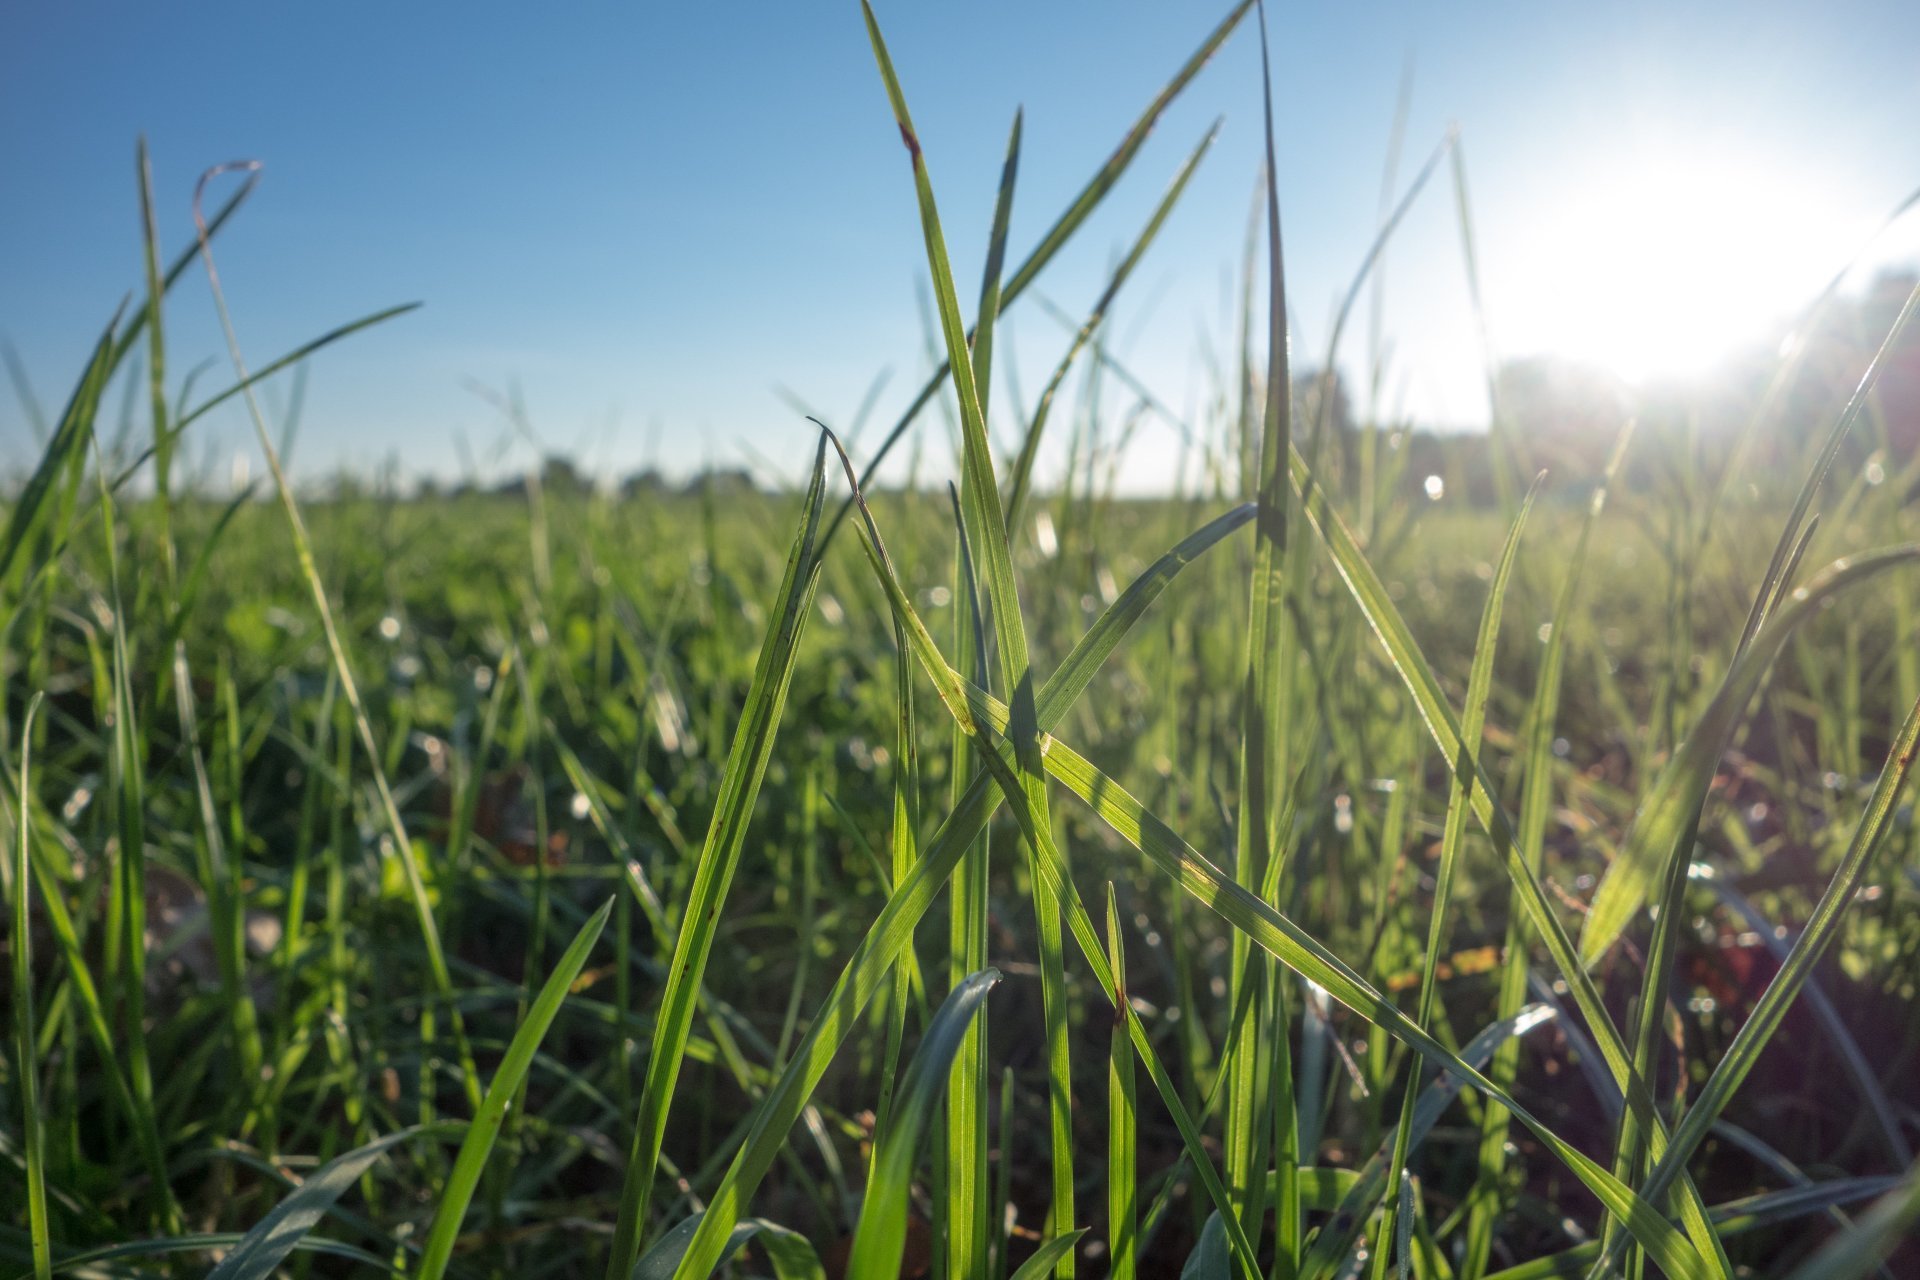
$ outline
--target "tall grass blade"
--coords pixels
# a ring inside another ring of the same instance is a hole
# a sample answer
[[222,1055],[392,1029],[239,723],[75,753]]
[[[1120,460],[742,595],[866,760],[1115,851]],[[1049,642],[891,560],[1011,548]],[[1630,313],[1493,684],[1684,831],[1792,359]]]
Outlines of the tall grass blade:
[[[977,541],[980,574],[990,600],[1000,668],[1014,716],[1009,733],[1038,829],[1045,834],[1050,828],[1044,771],[1040,765],[1034,689],[1024,625],[984,412],[925,155],[870,2],[863,0],[863,13],[882,81],[911,163],[933,289],[960,410],[963,440],[961,497],[969,535]],[[1057,1233],[1072,1229],[1074,1194],[1071,1074],[1063,952],[1058,904],[1037,876],[1033,895],[1037,929],[1049,1067],[1053,1230]],[[1071,1254],[1062,1257],[1055,1275],[1073,1275]]]
[[783,578],[730,751],[709,828],[695,872],[656,1021],[608,1267],[608,1280],[622,1280],[633,1266],[646,1225],[651,1188],[703,978],[784,707],[801,638],[819,580],[819,524],[824,492],[825,438],[823,434]]
[[1130,1004],[1127,988],[1124,944],[1113,886],[1109,881],[1107,900],[1107,943],[1114,980],[1113,1000],[1116,1013],[1110,1038],[1108,1084],[1108,1170],[1107,1187],[1109,1234],[1110,1280],[1132,1280],[1137,1266],[1135,1251],[1137,1236],[1137,1096],[1127,1014]]
[[1856,1226],[1826,1245],[1792,1273],[1788,1280],[1854,1280],[1875,1270],[1901,1243],[1910,1243],[1916,1226],[1920,1226],[1920,1167],[1910,1171],[1904,1183],[1881,1198]]

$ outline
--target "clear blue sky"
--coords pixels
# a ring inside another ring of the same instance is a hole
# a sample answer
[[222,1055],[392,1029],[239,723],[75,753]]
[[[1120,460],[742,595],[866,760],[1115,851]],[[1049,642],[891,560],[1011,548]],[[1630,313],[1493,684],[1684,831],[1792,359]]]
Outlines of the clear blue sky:
[[[878,418],[896,413],[927,368],[914,283],[925,273],[910,180],[854,4],[18,4],[0,22],[0,321],[49,412],[62,400],[99,325],[140,276],[133,139],[150,136],[164,241],[188,241],[193,183],[206,166],[243,157],[265,162],[262,188],[220,244],[221,267],[248,357],[257,364],[336,323],[395,301],[426,307],[316,359],[295,470],[307,479],[395,459],[406,473],[459,474],[458,434],[491,478],[529,457],[468,383],[519,384],[541,438],[602,471],[741,463],[750,451],[795,474],[809,443],[779,384],[844,423],[877,373],[892,369]],[[1276,5],[1271,13],[1285,226],[1299,362],[1317,359],[1332,306],[1369,243],[1402,66],[1416,63],[1403,180],[1454,120],[1463,128],[1496,345],[1505,355],[1583,342],[1569,293],[1606,290],[1620,252],[1592,246],[1615,221],[1662,217],[1634,183],[1734,158],[1736,209],[1799,202],[1792,270],[1751,307],[1780,309],[1846,258],[1861,237],[1920,180],[1920,4],[1852,2]],[[1011,249],[1022,255],[1227,5],[1124,0],[949,4],[884,0],[877,6],[923,137],[959,273],[973,292],[1008,122],[1022,104],[1027,124]],[[1209,121],[1225,116],[1221,139],[1117,309],[1108,335],[1175,409],[1191,410],[1207,392],[1206,352],[1229,358],[1230,293],[1260,159],[1259,60],[1250,22],[1169,114],[1123,185],[1040,287],[1077,314]],[[1384,329],[1394,344],[1394,401],[1428,423],[1468,427],[1486,412],[1449,192],[1440,184],[1412,217],[1390,260]],[[225,363],[203,278],[176,292],[170,355],[176,373],[208,356]],[[1025,303],[1009,319],[1024,392],[1033,398],[1065,341],[1053,320]],[[188,452],[224,468],[252,437],[238,413],[200,425]],[[24,413],[0,391],[0,467],[17,472],[36,452]],[[1138,486],[1164,475],[1172,437],[1147,425],[1126,477]],[[944,428],[930,416],[930,467],[945,467]],[[996,404],[996,431],[1011,436],[1011,405]]]

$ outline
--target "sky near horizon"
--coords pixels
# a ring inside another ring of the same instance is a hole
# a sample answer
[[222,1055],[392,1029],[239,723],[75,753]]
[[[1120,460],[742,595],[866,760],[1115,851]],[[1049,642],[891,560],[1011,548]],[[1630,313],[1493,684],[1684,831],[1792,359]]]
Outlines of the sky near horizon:
[[[811,448],[795,399],[844,427],[880,376],[869,445],[904,407],[930,369],[918,293],[926,269],[909,171],[853,0],[843,3],[474,5],[19,4],[0,20],[0,322],[44,415],[57,412],[104,320],[142,278],[133,143],[150,138],[161,236],[170,253],[191,241],[194,182],[212,164],[261,160],[261,187],[215,248],[245,355],[255,366],[344,321],[399,301],[425,305],[314,359],[293,463],[300,478],[396,465],[404,475],[499,480],[533,457],[496,404],[516,387],[541,445],[603,473],[743,465],[790,482]],[[1396,102],[1411,68],[1402,186],[1455,122],[1462,132],[1491,339],[1500,356],[1557,352],[1643,378],[1691,373],[1813,294],[1920,181],[1920,5],[1908,3],[1276,4],[1269,15],[1295,368],[1320,360],[1334,308],[1374,235]],[[1008,257],[1018,262],[1229,6],[1221,3],[879,3],[875,5],[921,134],[969,320],[1009,121],[1023,107],[1025,130]],[[1218,140],[1109,318],[1106,341],[1174,413],[1197,421],[1234,349],[1239,265],[1261,161],[1258,35],[1250,19],[1166,115],[1127,177],[1036,287],[1068,314],[1083,315],[1188,152],[1219,117]],[[1446,429],[1485,423],[1484,370],[1445,168],[1396,236],[1385,265],[1386,408]],[[1009,310],[993,395],[995,435],[1010,440],[1068,338],[1032,294]],[[231,378],[204,277],[195,273],[169,299],[170,381],[206,359],[203,392]],[[235,456],[253,455],[252,430],[238,409],[198,424],[184,452],[223,480]],[[1171,428],[1147,418],[1122,461],[1125,487],[1164,484],[1178,448]],[[39,452],[27,409],[0,387],[0,473],[21,473]],[[935,413],[923,419],[926,469],[949,466],[947,427]],[[1343,368],[1359,372],[1370,326],[1363,309],[1342,345]],[[1890,261],[1920,244],[1904,224],[1875,253]],[[1110,430],[1133,400],[1113,385],[1103,405]],[[1070,418],[1056,415],[1047,460],[1057,467]]]

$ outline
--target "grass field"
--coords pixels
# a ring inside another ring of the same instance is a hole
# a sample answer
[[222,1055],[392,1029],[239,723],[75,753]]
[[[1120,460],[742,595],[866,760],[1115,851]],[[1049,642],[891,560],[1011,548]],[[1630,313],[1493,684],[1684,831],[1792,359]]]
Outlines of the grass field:
[[[1330,427],[1288,374],[1277,201],[1247,301],[1250,332],[1275,331],[1210,402],[1170,498],[1116,498],[1097,442],[1124,439],[1123,422],[986,422],[993,322],[1128,169],[1139,138],[1249,9],[1242,4],[1172,81],[1029,259],[1005,241],[1013,162],[978,291],[948,264],[928,168],[876,27],[874,47],[917,187],[946,356],[914,439],[955,487],[876,490],[859,503],[832,438],[786,492],[663,491],[616,498],[531,475],[518,495],[296,494],[280,474],[229,502],[192,485],[173,458],[201,403],[165,361],[165,292],[213,269],[226,205],[176,260],[150,242],[144,287],[106,330],[0,534],[9,1014],[0,1089],[0,1260],[9,1274],[134,1275],[781,1276],[1899,1276],[1919,1273],[1920,871],[1906,786],[1920,732],[1915,461],[1891,454],[1871,382],[1804,423],[1757,414],[1752,434],[1702,440],[1666,414],[1622,423],[1610,471],[1534,477],[1543,450],[1505,430],[1453,443],[1440,499],[1409,472],[1403,423]],[[1068,482],[1045,490],[988,439],[1073,437]],[[110,442],[105,417],[130,379],[152,434]],[[1055,377],[1130,375],[1077,339]]]

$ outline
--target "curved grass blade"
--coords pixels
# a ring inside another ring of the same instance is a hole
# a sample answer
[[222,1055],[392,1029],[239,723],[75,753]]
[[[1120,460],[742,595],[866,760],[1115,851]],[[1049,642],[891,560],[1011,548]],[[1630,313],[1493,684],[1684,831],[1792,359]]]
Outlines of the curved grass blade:
[[906,1072],[892,1110],[888,1130],[876,1138],[877,1150],[864,1197],[849,1263],[850,1276],[898,1276],[904,1251],[911,1184],[923,1137],[930,1126],[953,1061],[968,1025],[1002,975],[991,967],[969,977],[950,992],[930,1022],[924,1038]]
[[[1047,770],[1093,807],[1114,831],[1175,878],[1189,892],[1294,971],[1325,988],[1329,994],[1471,1086],[1503,1102],[1629,1229],[1674,1279],[1716,1274],[1649,1204],[1570,1145],[1417,1024],[1291,921],[1210,863],[1115,782],[1051,736],[1042,743]],[[949,668],[907,599],[862,502],[864,545],[897,618],[903,622],[922,665],[962,724],[978,735],[1003,732],[1011,717],[1007,708]],[[997,750],[981,753],[1037,852],[1036,869],[1069,908],[1068,920],[1101,989],[1112,989],[1112,978],[1097,938],[1049,832],[1038,824],[1023,788]],[[1236,1215],[1225,1227],[1251,1272],[1258,1272]],[[1160,1085],[1157,1064],[1136,1017],[1129,1011],[1135,1042]],[[1179,1119],[1185,1110],[1169,1089],[1169,1105]],[[1211,1167],[1202,1154],[1194,1163],[1204,1177]]]
[[1052,1271],[1061,1257],[1070,1255],[1079,1241],[1086,1233],[1086,1229],[1081,1228],[1062,1235],[1056,1235],[1043,1242],[1031,1257],[1013,1272],[1009,1280],[1038,1280]]
[[[1234,872],[1240,885],[1254,891],[1275,872],[1272,902],[1279,901],[1279,794],[1270,793],[1270,779],[1287,777],[1286,732],[1280,721],[1287,707],[1286,616],[1291,518],[1284,468],[1292,438],[1291,393],[1283,253],[1277,183],[1270,59],[1265,4],[1258,5],[1265,154],[1265,222],[1268,262],[1268,361],[1260,447],[1255,552],[1248,587],[1248,620],[1240,722]],[[1253,1248],[1260,1244],[1267,1208],[1267,1180],[1260,1175],[1271,1164],[1279,1173],[1275,1190],[1276,1254],[1284,1274],[1299,1263],[1299,1207],[1292,1176],[1297,1164],[1297,1121],[1286,988],[1266,965],[1252,969],[1250,940],[1236,932],[1231,938],[1229,986],[1237,1001],[1224,1068],[1226,1096],[1224,1168],[1238,1223]]]
[[1110,1280],[1132,1280],[1136,1270],[1137,1208],[1136,1174],[1137,1154],[1137,1099],[1132,1048],[1128,1041],[1128,998],[1124,946],[1113,884],[1109,881],[1107,899],[1107,943],[1114,980],[1113,1000],[1116,1013],[1110,1039],[1108,1081],[1108,1170],[1107,1189],[1109,1234]]
[[[1719,1234],[1726,1238],[1770,1227],[1807,1216],[1835,1211],[1837,1207],[1878,1195],[1900,1183],[1896,1176],[1839,1179],[1755,1195],[1713,1206],[1709,1214]],[[1486,1276],[1486,1280],[1552,1280],[1583,1275],[1602,1249],[1599,1241],[1590,1241],[1561,1252],[1504,1269]]]
[[439,1280],[444,1273],[466,1211],[495,1142],[506,1121],[508,1109],[532,1065],[533,1058],[604,927],[615,900],[611,896],[580,929],[531,1006],[513,1038],[466,1133],[452,1169],[441,1190],[440,1199],[416,1275],[417,1280]]
[[[193,205],[200,254],[241,393],[286,518],[300,572],[314,603],[331,660],[362,747],[414,911],[439,1000],[447,1006],[461,1070],[461,1080],[470,1105],[478,1109],[481,1098],[479,1078],[453,988],[438,927],[407,829],[392,790],[346,645],[340,634],[300,508],[270,434],[243,356],[212,251],[212,228],[203,216],[201,204],[208,182],[236,169],[257,175],[258,164],[219,166],[202,174],[196,187]],[[435,1024],[430,1009],[421,1018],[422,1040],[431,1040]]]
[[[1599,483],[1592,492],[1552,613],[1524,729],[1525,758],[1518,832],[1521,855],[1531,875],[1538,875],[1542,866],[1545,830],[1551,804],[1552,752],[1561,694],[1568,627],[1594,529],[1636,427],[1631,418],[1620,430]],[[1498,1103],[1488,1102],[1482,1110],[1479,1161],[1468,1216],[1461,1272],[1470,1276],[1484,1272],[1488,1264],[1497,1214],[1497,1190],[1507,1158],[1509,1119]],[[1497,1013],[1504,1017],[1516,1014],[1525,1000],[1528,962],[1523,919],[1515,912],[1507,919]],[[1510,1088],[1518,1071],[1518,1043],[1507,1043],[1495,1051],[1487,1075],[1504,1088]]]
[[327,1162],[304,1181],[241,1239],[208,1275],[207,1280],[267,1280],[342,1195],[388,1150],[415,1137],[453,1132],[454,1125],[417,1126],[384,1136]]
[[[1399,1149],[1398,1130],[1394,1138],[1379,1147],[1358,1172],[1347,1175],[1348,1182],[1335,1203],[1325,1206],[1333,1215],[1317,1237],[1302,1264],[1302,1276],[1322,1275],[1350,1255],[1361,1231],[1394,1182],[1389,1171],[1403,1168],[1409,1153],[1418,1150],[1446,1110],[1461,1093],[1461,1082],[1444,1074],[1425,1086],[1412,1109],[1404,1152]],[[1555,1018],[1553,1009],[1536,1003],[1479,1031],[1458,1053],[1462,1060],[1477,1068],[1483,1067],[1496,1053]]]
[[[1467,823],[1468,800],[1478,768],[1479,747],[1484,738],[1485,716],[1505,597],[1523,530],[1545,476],[1537,475],[1513,521],[1492,580],[1480,622],[1463,711],[1461,744],[1452,772],[1415,1019],[1420,1026],[1429,1026],[1433,1015],[1438,960],[1446,947],[1454,877]],[[1398,1185],[1406,1200],[1405,1163],[1419,1089],[1420,1070],[1417,1063],[1409,1073],[1394,1145],[1394,1156],[1381,1194]],[[1384,1206],[1383,1238],[1392,1232],[1400,1210],[1389,1201]],[[1398,1254],[1404,1260],[1407,1254],[1403,1245]]]
[[[1308,520],[1332,558],[1337,572],[1385,650],[1435,743],[1447,759],[1456,759],[1461,739],[1457,721],[1433,671],[1373,567],[1297,450],[1290,457],[1291,481],[1304,506]],[[1494,802],[1494,789],[1484,769],[1479,769],[1471,795],[1472,812],[1489,837],[1519,901],[1547,949],[1591,1031],[1599,1053],[1632,1109],[1650,1132],[1656,1158],[1664,1152],[1667,1137],[1643,1078],[1637,1074],[1619,1033],[1539,881],[1521,853],[1505,811]],[[1728,1271],[1692,1179],[1683,1180],[1682,1220],[1694,1249],[1714,1256],[1720,1273]]]
[[[826,1280],[826,1273],[812,1245],[799,1233],[764,1219],[748,1219],[735,1226],[726,1243],[722,1259],[730,1258],[749,1243],[758,1243],[767,1254],[777,1280]],[[703,1215],[696,1214],[679,1223],[664,1235],[637,1263],[630,1274],[630,1280],[672,1280]]]
[[772,749],[820,573],[819,525],[823,500],[826,436],[821,437],[799,524],[728,759],[678,935],[656,1023],[608,1267],[608,1280],[620,1280],[632,1269],[646,1225],[648,1204],[668,1117],[712,945]]

